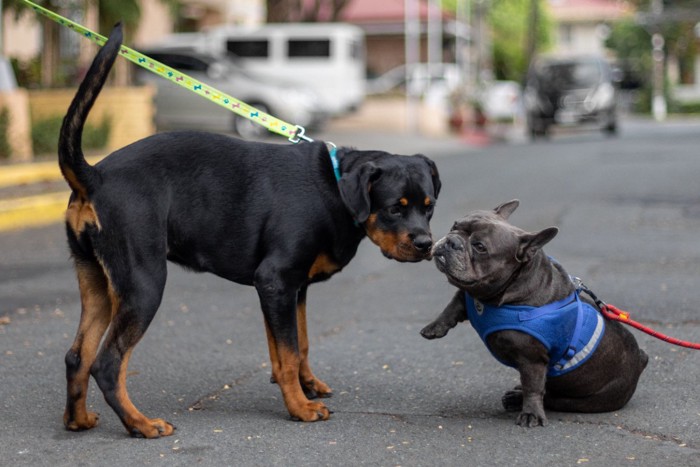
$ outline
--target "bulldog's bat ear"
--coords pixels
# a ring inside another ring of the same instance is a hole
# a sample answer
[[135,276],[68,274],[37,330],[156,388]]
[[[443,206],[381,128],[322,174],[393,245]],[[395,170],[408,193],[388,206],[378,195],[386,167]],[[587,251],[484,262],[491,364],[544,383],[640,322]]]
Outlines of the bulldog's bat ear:
[[519,205],[519,199],[515,199],[504,203],[495,208],[494,211],[496,214],[507,220],[510,216],[517,208]]
[[520,243],[516,255],[516,260],[521,263],[530,261],[539,250],[556,236],[558,232],[558,227],[550,227],[535,233],[527,233],[521,234],[519,239]]

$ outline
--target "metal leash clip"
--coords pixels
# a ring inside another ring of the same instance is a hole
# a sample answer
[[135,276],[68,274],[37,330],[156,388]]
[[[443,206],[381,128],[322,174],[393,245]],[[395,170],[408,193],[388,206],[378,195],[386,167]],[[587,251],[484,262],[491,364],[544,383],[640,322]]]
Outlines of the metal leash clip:
[[300,142],[301,141],[311,142],[315,141],[311,138],[305,135],[305,128],[301,126],[297,125],[297,131],[294,135],[289,138],[289,141],[295,144]]
[[605,302],[597,297],[583,282],[581,278],[574,276],[570,276],[570,278],[577,290],[586,293],[595,303],[601,310],[608,305]]

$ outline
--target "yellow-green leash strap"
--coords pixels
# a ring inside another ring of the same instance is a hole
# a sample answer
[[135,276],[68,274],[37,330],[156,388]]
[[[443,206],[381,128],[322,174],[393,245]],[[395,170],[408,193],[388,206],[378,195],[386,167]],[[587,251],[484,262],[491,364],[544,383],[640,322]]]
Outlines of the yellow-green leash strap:
[[[261,125],[270,131],[288,138],[291,142],[296,143],[302,140],[313,141],[304,135],[305,131],[303,127],[287,123],[275,117],[265,113],[229,95],[211,87],[128,47],[121,45],[120,55],[134,63],[215,103],[243,117],[251,120]],[[107,41],[106,37],[92,31],[87,28],[28,0],[21,0],[38,13],[81,34],[90,40],[101,46]]]

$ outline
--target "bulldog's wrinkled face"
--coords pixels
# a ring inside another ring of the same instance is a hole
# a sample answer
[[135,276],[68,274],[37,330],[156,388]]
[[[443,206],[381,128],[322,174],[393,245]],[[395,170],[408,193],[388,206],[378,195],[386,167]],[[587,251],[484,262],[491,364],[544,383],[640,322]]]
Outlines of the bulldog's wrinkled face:
[[536,233],[529,233],[508,223],[507,219],[520,203],[516,199],[499,206],[492,211],[476,211],[455,222],[449,233],[434,245],[432,252],[437,268],[446,275],[450,283],[476,298],[486,299],[502,292],[513,276],[520,268],[523,263],[529,261],[542,246],[557,234],[557,229],[553,227]]

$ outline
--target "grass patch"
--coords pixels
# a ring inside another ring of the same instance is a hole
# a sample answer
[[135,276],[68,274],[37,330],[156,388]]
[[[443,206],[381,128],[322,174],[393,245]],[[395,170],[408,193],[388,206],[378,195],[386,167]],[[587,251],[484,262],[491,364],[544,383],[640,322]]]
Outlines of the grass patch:
[[[58,116],[36,121],[33,123],[31,132],[33,148],[35,154],[56,153],[58,148],[58,139],[63,117]],[[106,146],[111,129],[111,123],[108,117],[106,118],[97,126],[86,124],[83,131],[82,146],[84,150],[102,149]]]

